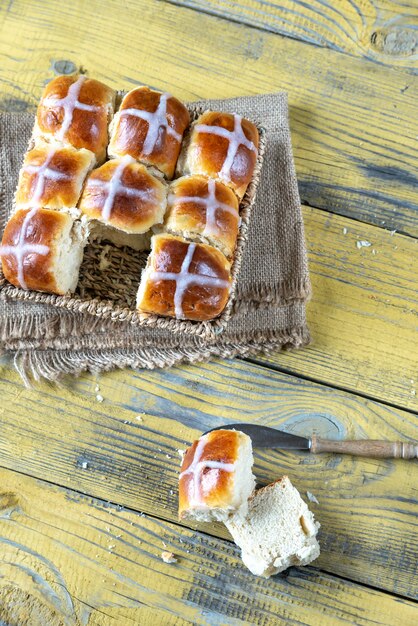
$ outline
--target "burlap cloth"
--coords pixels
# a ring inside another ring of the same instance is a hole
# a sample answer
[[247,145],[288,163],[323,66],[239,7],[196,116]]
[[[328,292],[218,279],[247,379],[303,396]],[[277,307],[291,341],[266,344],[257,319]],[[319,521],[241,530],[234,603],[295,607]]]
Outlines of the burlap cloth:
[[[76,313],[46,305],[0,300],[0,351],[14,357],[16,366],[23,376],[43,377],[53,380],[66,373],[78,374],[85,370],[96,372],[127,366],[142,368],[166,367],[183,361],[195,362],[217,357],[247,356],[280,348],[298,348],[309,343],[309,333],[306,322],[305,304],[310,294],[310,287],[301,210],[291,146],[286,93],[221,100],[208,100],[203,103],[207,108],[235,112],[253,120],[266,129],[267,141],[263,167],[238,283],[234,312],[224,331],[209,342],[195,336],[174,334],[167,331],[136,327],[123,323],[99,319],[87,313]],[[19,171],[33,125],[33,113],[0,113],[0,226],[2,232],[8,218]]]

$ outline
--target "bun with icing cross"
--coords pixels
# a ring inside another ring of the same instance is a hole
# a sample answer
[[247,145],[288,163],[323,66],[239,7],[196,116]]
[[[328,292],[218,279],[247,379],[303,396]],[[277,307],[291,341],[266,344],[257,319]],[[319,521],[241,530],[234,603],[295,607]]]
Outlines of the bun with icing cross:
[[204,522],[215,521],[226,521],[231,515],[240,513],[245,516],[248,506],[247,502],[256,485],[252,472],[253,458],[251,440],[248,436],[241,432],[232,430],[216,430],[203,436],[198,440],[187,450],[182,463],[179,481],[179,518]]
[[168,206],[164,224],[165,230],[175,235],[182,235],[190,240],[203,242],[214,246],[229,258],[233,256],[237,239],[239,223],[239,207],[237,198],[233,191],[220,182],[201,176],[186,176],[173,181],[170,186],[168,198]]
[[3,236],[0,251],[4,276],[13,285],[26,289],[49,292],[62,295],[74,291],[77,285],[80,266],[86,241],[86,233],[80,221],[75,221],[68,213],[35,208],[30,210],[19,210],[11,217],[6,226]]
[[258,130],[254,124],[238,115],[229,113],[205,111],[192,126],[189,140],[184,144],[177,168],[179,175],[196,174],[219,180],[231,188],[241,201],[252,178],[257,159],[259,140]]
[[79,206],[80,210],[88,219],[92,220],[93,236],[107,239],[119,245],[128,245],[137,249],[146,248],[149,243],[149,236],[141,236],[149,231],[152,226],[162,223],[167,204],[167,186],[165,182],[151,174],[145,166],[137,162],[131,156],[126,156],[119,159],[112,159],[91,172],[86,182]]
[[205,321],[218,316],[224,308],[228,299],[231,285],[230,264],[224,255],[216,249],[208,245],[190,242],[182,238],[164,234],[152,236],[151,243],[152,247],[147,265],[142,275],[137,297],[137,307],[140,312],[153,313],[159,315],[198,321]]
[[99,163],[105,161],[108,138],[108,125],[113,115],[115,98],[115,91],[97,80],[91,79],[83,75],[77,76],[60,76],[51,81],[46,87],[38,107],[36,122],[33,135],[35,141],[58,142],[64,145],[71,145],[77,149],[84,148],[94,153]]
[[83,184],[86,176],[93,166],[95,161],[93,153],[84,149],[76,150],[70,146],[64,147],[58,144],[41,144],[26,153],[20,173],[18,185],[15,197],[15,204],[18,209],[31,208],[47,208],[56,210],[65,209],[75,209],[80,197]]
[[190,117],[187,108],[178,100],[169,94],[153,91],[146,87],[138,87],[126,94],[116,115],[111,125],[111,137],[108,152],[110,157],[120,157],[128,154],[139,161],[157,169],[169,179],[173,177],[178,156],[180,151],[183,134],[189,123]]

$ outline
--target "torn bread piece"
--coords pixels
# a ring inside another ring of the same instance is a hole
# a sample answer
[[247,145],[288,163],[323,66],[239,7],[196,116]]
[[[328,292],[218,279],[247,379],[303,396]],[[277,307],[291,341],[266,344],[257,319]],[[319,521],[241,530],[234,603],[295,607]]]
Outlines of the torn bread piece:
[[226,521],[231,515],[240,511],[241,515],[245,515],[247,508],[247,501],[255,486],[255,481],[252,471],[253,459],[251,438],[239,431],[229,430],[216,430],[203,436],[198,440],[187,450],[182,463],[179,484],[179,518],[183,520],[193,520],[201,522],[220,521]]
[[238,514],[224,522],[235,542],[241,549],[243,562],[253,574],[267,578],[284,570],[293,565],[297,566],[306,565],[318,557],[320,550],[316,535],[320,526],[315,520],[296,488],[291,483],[288,477],[284,476],[277,481],[255,492],[250,498],[248,504],[248,511],[246,515]]

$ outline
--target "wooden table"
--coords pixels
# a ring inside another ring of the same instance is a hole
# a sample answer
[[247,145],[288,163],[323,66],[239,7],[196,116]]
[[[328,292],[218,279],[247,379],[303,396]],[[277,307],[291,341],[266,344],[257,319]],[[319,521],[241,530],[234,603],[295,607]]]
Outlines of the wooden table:
[[[313,431],[336,438],[357,437],[418,440],[416,414],[417,237],[416,148],[417,130],[416,33],[418,9],[414,0],[396,3],[385,0],[272,0],[216,0],[99,2],[10,1],[0,4],[0,109],[20,111],[33,110],[47,79],[80,68],[115,87],[129,88],[139,82],[172,92],[180,98],[225,97],[286,89],[289,93],[294,151],[303,206],[314,292],[308,315],[314,343],[305,350],[250,359],[177,367],[164,371],[118,371],[101,376],[85,375],[57,386],[45,383],[28,390],[8,363],[1,369],[0,442],[0,623],[8,626],[206,624],[412,625],[418,623],[417,598],[417,463],[273,451],[256,452],[256,472],[260,482],[268,482],[287,472],[304,497],[310,490],[319,501],[310,505],[321,525],[321,557],[309,568],[293,568],[267,581],[254,577],[242,566],[237,549],[220,526],[192,528],[178,523],[176,515],[179,454],[203,429],[238,419],[286,427],[293,432],[309,434]],[[162,550],[173,551],[179,562],[168,565],[161,560]]]

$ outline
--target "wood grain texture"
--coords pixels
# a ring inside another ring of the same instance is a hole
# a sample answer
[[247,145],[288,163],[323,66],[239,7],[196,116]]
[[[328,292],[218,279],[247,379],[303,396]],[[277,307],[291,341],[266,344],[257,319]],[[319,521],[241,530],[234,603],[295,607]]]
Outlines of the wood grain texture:
[[278,353],[265,357],[257,357],[256,361],[275,366],[281,369],[377,398],[413,410],[418,410],[417,390],[418,354],[414,347],[416,343],[418,278],[417,271],[418,244],[416,240],[338,216],[311,209],[304,209],[304,218],[313,290],[312,300],[308,305],[308,320],[313,340],[308,349]]
[[[191,624],[213,626],[247,624],[275,626],[279,623],[333,626],[351,623],[366,626],[377,623],[390,626],[413,626],[414,603],[325,574],[314,568],[291,568],[285,576],[277,576],[268,581],[252,576],[241,563],[237,548],[231,543],[110,505],[66,489],[61,489],[12,472],[0,470],[0,621],[9,625],[36,626],[138,624],[142,626]],[[165,550],[173,552],[179,560],[174,564],[163,563],[160,554]]]
[[312,438],[311,452],[315,454],[319,453],[330,452],[370,458],[414,459],[418,459],[418,443],[393,442],[381,440],[374,440],[370,439],[364,440],[348,440],[338,441],[321,438],[314,434]]
[[307,2],[300,0],[171,0],[170,2],[210,13],[225,18],[324,47],[373,60],[394,67],[416,68],[418,43],[416,31],[418,24],[418,6],[415,1],[395,2],[388,0],[313,0]]
[[[178,450],[184,450],[200,433],[223,423],[244,421],[280,427],[297,434],[310,435],[314,428],[320,436],[338,439],[351,438],[418,439],[418,427],[415,415],[247,363],[236,361],[151,372],[115,372],[102,376],[99,385],[103,403],[96,401],[95,380],[90,375],[71,381],[59,391],[47,383],[34,390],[23,389],[17,374],[5,369],[1,382],[2,406],[0,441],[0,457],[4,466],[172,521],[177,521],[177,484],[180,461]],[[311,506],[321,525],[322,554],[317,564],[326,571],[406,596],[417,597],[416,547],[417,511],[416,492],[417,466],[409,461],[359,459],[340,455],[314,455],[273,450],[257,450],[255,472],[259,482],[265,485],[286,472],[304,497],[308,490],[316,496],[320,504]],[[208,526],[204,531],[226,537],[225,530],[219,526]]]
[[139,82],[170,91],[181,98],[225,97],[285,89],[289,94],[292,135],[301,195],[304,203],[415,235],[418,234],[416,181],[416,117],[417,79],[405,70],[392,68],[285,37],[156,0],[107,4],[105,13],[99,0],[59,5],[51,0],[42,3],[42,12],[37,2],[15,0],[8,11],[3,7],[0,14],[0,60],[1,110],[24,110],[35,106],[45,83],[59,71],[68,72],[80,67],[115,87],[127,88]]

